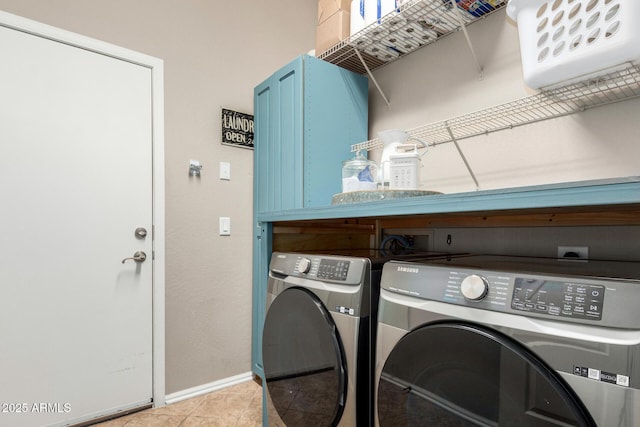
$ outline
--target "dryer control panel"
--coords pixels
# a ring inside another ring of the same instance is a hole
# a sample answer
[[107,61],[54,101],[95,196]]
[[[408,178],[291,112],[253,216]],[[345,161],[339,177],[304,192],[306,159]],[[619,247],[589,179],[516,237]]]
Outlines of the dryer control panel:
[[337,259],[331,259],[323,258],[319,260],[317,276],[320,279],[325,279],[332,280],[343,281],[347,279],[349,269],[351,261],[347,260]]
[[308,254],[284,253],[274,253],[270,265],[270,270],[272,274],[276,274],[284,276],[304,278],[312,280],[345,285],[360,285],[364,278],[364,274],[369,261],[362,258],[333,256],[325,255],[319,256]]

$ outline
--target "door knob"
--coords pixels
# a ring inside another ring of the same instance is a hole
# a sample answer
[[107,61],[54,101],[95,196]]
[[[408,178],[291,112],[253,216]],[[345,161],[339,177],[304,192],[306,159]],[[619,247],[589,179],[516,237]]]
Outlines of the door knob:
[[141,263],[145,261],[146,259],[146,253],[142,251],[138,251],[134,253],[133,257],[129,257],[122,260],[123,265],[127,260],[133,260],[137,263]]

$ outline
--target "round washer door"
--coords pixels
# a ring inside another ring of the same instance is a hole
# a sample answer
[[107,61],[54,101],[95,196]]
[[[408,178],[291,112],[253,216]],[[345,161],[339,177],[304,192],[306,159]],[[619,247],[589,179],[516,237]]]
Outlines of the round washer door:
[[269,396],[273,406],[268,411],[276,410],[279,416],[287,426],[335,426],[342,415],[346,398],[347,380],[344,353],[336,327],[328,311],[317,297],[306,289],[293,287],[285,290],[277,296],[267,311],[263,333],[263,365]]
[[595,426],[595,423],[580,400],[561,377],[530,351],[504,334],[473,324],[452,322],[426,325],[408,333],[395,346],[384,364],[377,390],[377,412],[380,426],[430,425],[439,426]]

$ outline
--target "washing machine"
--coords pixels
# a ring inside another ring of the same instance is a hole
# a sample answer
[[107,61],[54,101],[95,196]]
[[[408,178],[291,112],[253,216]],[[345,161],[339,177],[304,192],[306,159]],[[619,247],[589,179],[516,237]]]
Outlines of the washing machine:
[[[267,294],[266,314],[264,323],[262,351],[267,397],[267,416],[269,426],[370,426],[373,422],[373,356],[380,277],[383,263],[399,256],[368,250],[329,251],[322,254],[274,252],[271,257]],[[448,254],[406,254],[401,257],[442,257]]]
[[379,426],[639,426],[640,420],[640,262],[562,260],[501,256],[469,256],[449,259],[407,262],[393,261],[386,263],[382,273],[377,335],[375,380],[376,412],[375,424]]

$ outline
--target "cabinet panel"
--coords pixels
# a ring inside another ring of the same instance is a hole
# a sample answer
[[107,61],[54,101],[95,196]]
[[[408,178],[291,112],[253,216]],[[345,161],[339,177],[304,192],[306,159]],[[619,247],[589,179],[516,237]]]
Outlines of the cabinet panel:
[[342,192],[342,162],[352,157],[350,141],[358,142],[358,136],[368,136],[368,82],[366,78],[326,62],[309,57],[305,60],[304,107],[304,207],[314,207],[329,206],[333,195]]
[[267,274],[269,265],[270,255],[272,251],[272,225],[269,223],[263,223],[254,228],[253,267],[252,311],[252,372],[261,378],[264,378],[264,373],[262,361],[262,332],[264,323],[266,304],[266,293],[268,277]]
[[273,188],[274,192],[271,209],[278,210],[303,207],[302,198],[302,143],[302,111],[301,107],[302,91],[301,83],[303,71],[300,60],[296,60],[278,72],[275,77],[275,83],[276,95],[271,106],[277,118],[274,130],[274,137],[270,145],[270,154],[274,156],[271,167],[267,172],[273,179]]
[[255,139],[263,141],[263,144],[255,144],[254,153],[254,211],[269,211],[268,201],[269,197],[268,190],[273,184],[269,182],[266,175],[263,177],[264,173],[269,167],[269,155],[268,142],[272,139],[269,134],[272,131],[271,128],[260,125],[260,121],[270,122],[270,106],[272,93],[270,85],[266,82],[256,89],[254,99],[254,108],[255,124],[254,129],[255,135]]

